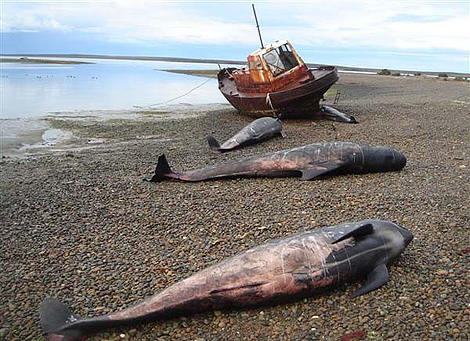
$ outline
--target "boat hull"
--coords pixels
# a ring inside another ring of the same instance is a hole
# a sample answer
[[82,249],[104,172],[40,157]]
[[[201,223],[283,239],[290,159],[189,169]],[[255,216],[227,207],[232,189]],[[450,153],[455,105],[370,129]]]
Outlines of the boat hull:
[[304,83],[284,89],[272,92],[248,93],[243,93],[238,91],[235,81],[230,77],[230,73],[235,69],[224,69],[219,72],[218,77],[220,90],[226,99],[238,110],[243,113],[255,117],[271,116],[285,118],[311,118],[317,116],[321,116],[319,102],[327,91],[339,78],[336,67],[331,66],[327,66],[317,69],[310,69],[313,75],[313,79],[309,79]]

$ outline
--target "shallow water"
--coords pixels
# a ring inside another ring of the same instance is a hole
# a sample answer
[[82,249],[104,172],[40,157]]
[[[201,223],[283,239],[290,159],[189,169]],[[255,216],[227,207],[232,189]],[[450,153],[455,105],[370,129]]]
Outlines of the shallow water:
[[[165,72],[160,69],[216,69],[218,65],[208,64],[174,63],[162,62],[99,60],[85,60],[81,59],[78,61],[89,61],[97,64],[40,64],[0,63],[2,76],[0,80],[0,85],[3,93],[2,104],[0,114],[3,119],[40,117],[52,112],[94,110],[113,110],[132,109],[136,106],[143,107],[158,104],[167,106],[180,103],[198,104],[217,103],[226,102],[217,88],[217,80]],[[182,95],[207,81],[207,83],[190,93],[173,101],[170,100]]]
[[78,61],[87,61],[95,64],[46,64],[0,63],[1,78],[0,85],[2,93],[0,111],[1,151],[3,155],[11,155],[26,148],[52,146],[72,137],[72,133],[50,128],[44,117],[88,120],[121,118],[139,119],[139,115],[133,112],[153,109],[169,113],[161,116],[167,118],[184,117],[190,107],[194,105],[224,104],[228,103],[217,88],[217,80],[213,79],[166,72],[161,70],[178,69],[217,69],[217,65],[210,64],[137,61],[74,59]]

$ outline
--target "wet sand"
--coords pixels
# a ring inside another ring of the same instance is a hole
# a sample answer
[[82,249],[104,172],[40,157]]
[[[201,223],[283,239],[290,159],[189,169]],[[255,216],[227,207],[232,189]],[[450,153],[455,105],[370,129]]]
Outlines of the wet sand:
[[[204,137],[210,134],[222,141],[251,121],[228,108],[207,108],[184,119],[159,119],[150,115],[144,119],[78,120],[57,117],[49,121],[52,128],[73,132],[75,148],[48,148],[23,158],[6,157],[1,160],[1,282],[0,339],[19,340],[41,338],[38,308],[44,297],[57,297],[81,316],[96,316],[121,309],[231,255],[274,238],[283,237],[302,230],[370,218],[387,219],[405,226],[414,233],[415,239],[390,269],[390,282],[376,291],[356,299],[350,297],[362,281],[351,282],[297,302],[240,311],[218,311],[110,330],[91,336],[97,340],[133,339],[138,340],[257,340],[261,339],[308,340],[339,340],[346,334],[356,332],[370,339],[421,340],[425,339],[468,340],[469,290],[468,263],[470,97],[469,84],[421,77],[342,75],[335,88],[341,91],[341,100],[335,107],[354,116],[361,124],[353,125],[324,121],[293,120],[284,122],[285,139],[277,138],[259,145],[220,155],[211,154]],[[400,172],[328,177],[306,183],[296,178],[274,179],[237,179],[190,183],[171,181],[156,184],[143,182],[142,178],[152,174],[158,155],[165,152],[173,170],[186,170],[225,160],[279,150],[311,143],[334,140],[345,140],[395,147],[407,156],[409,164]],[[188,108],[186,112],[191,115],[197,108]]]
[[[20,159],[54,153],[93,148],[98,144],[105,143],[104,145],[123,142],[118,133],[114,138],[101,139],[82,131],[88,127],[96,125],[111,126],[121,125],[150,122],[154,123],[164,120],[173,120],[200,116],[211,110],[217,110],[223,108],[229,108],[230,104],[216,104],[200,105],[181,104],[168,107],[140,107],[134,110],[87,110],[68,112],[53,112],[44,117],[34,118],[24,118],[0,120],[0,127],[2,134],[0,157],[7,159],[11,158]],[[149,138],[148,137],[137,135],[135,139]]]

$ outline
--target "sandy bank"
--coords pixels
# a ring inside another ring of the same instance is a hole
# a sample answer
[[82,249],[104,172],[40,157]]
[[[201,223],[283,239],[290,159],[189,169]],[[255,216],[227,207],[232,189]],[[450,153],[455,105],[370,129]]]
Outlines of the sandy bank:
[[[261,339],[310,340],[337,340],[347,333],[362,331],[367,337],[381,340],[468,339],[468,306],[469,136],[469,89],[466,83],[441,81],[434,79],[352,75],[343,75],[337,86],[342,95],[338,108],[356,117],[360,124],[351,125],[326,121],[288,121],[284,123],[285,139],[278,138],[259,145],[221,155],[211,154],[204,138],[209,133],[223,141],[251,120],[235,114],[231,109],[207,110],[196,116],[178,120],[138,119],[107,122],[57,119],[54,128],[70,131],[79,139],[103,139],[116,142],[112,146],[38,155],[24,159],[5,158],[0,165],[2,176],[0,218],[2,222],[0,260],[2,271],[0,326],[0,339],[40,339],[38,308],[44,297],[57,297],[82,316],[93,316],[121,309],[206,267],[249,247],[305,229],[370,218],[388,219],[401,224],[414,232],[416,238],[390,270],[391,281],[375,292],[357,299],[350,299],[361,281],[346,284],[322,294],[292,303],[241,311],[212,312],[150,323],[142,326],[117,328],[94,336],[98,340],[119,340],[121,335],[138,340],[257,340]],[[185,170],[229,159],[288,148],[305,144],[333,140],[348,140],[395,147],[408,157],[408,165],[400,172],[330,177],[305,183],[295,178],[277,179],[238,179],[196,183],[166,182],[155,184],[141,181],[152,173],[158,154],[165,152],[174,170]]]

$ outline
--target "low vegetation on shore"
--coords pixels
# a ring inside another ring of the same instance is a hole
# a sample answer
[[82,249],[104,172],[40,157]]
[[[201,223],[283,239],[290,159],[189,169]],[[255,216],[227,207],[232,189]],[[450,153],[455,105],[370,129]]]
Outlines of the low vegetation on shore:
[[196,76],[201,76],[205,77],[216,78],[219,71],[220,70],[215,69],[209,70],[188,70],[180,69],[176,69],[174,70],[161,70],[163,71],[180,74],[184,74]]

